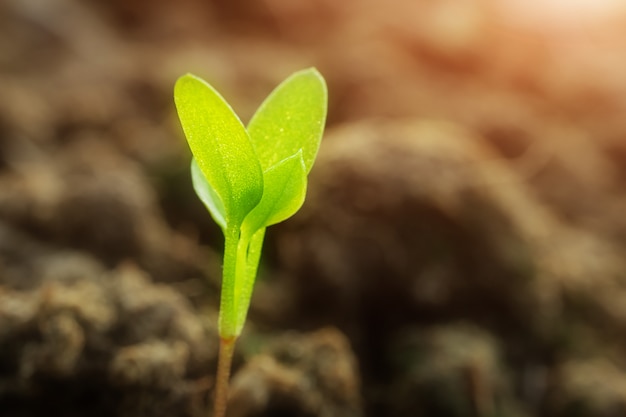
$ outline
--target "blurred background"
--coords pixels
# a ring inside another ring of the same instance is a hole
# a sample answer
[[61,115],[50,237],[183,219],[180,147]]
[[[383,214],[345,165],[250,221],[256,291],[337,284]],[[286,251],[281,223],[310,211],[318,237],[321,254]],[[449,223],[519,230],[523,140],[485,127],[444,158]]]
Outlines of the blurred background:
[[315,65],[327,79],[330,99],[327,128],[303,209],[292,220],[269,229],[247,326],[235,359],[229,416],[615,417],[626,415],[626,41],[626,4],[619,0],[544,0],[541,4],[519,0],[345,0],[205,0],[3,0],[0,5],[0,413],[9,416],[202,416],[211,404],[215,366],[222,235],[191,190],[188,167],[190,156],[173,107],[173,83],[184,72],[196,73],[218,89],[246,122],[271,89],[294,71]]

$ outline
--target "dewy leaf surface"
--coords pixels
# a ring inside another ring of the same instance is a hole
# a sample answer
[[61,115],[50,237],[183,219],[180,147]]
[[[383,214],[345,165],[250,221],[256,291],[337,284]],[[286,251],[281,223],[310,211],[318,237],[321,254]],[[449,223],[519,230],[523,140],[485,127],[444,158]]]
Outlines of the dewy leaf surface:
[[310,171],[318,151],[325,123],[327,108],[327,89],[324,79],[316,69],[312,68],[295,73],[279,85],[267,98],[258,109],[248,125],[248,132],[257,155],[264,171],[302,150],[306,173]]
[[230,106],[208,83],[193,75],[187,74],[177,80],[174,91],[174,98],[181,124],[194,157],[205,178],[223,203],[226,222],[233,225],[240,225],[244,218],[259,202],[263,193],[263,177],[262,170],[245,128]]
[[196,193],[208,210],[216,223],[224,230],[226,229],[226,217],[223,204],[218,194],[207,181],[195,160],[192,157],[191,168],[191,174],[193,186]]
[[292,216],[303,204],[306,193],[306,169],[303,158],[303,153],[300,151],[264,172],[265,188],[261,201],[250,213],[246,218],[242,226],[242,233],[249,236],[262,228],[278,223]]

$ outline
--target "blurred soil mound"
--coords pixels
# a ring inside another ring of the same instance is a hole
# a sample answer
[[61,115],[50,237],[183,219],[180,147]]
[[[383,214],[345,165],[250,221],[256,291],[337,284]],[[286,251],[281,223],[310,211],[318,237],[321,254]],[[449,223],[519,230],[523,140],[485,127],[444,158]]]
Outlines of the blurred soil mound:
[[535,30],[513,25],[491,0],[380,3],[376,1],[143,1],[10,0],[0,3],[0,241],[0,408],[11,415],[30,416],[53,411],[60,415],[202,416],[212,390],[222,235],[193,194],[188,175],[188,154],[175,117],[171,95],[175,77],[191,71],[211,81],[246,121],[271,88],[293,71],[313,64],[327,77],[330,94],[329,124],[304,208],[293,220],[270,230],[247,330],[234,363],[233,416],[472,416],[609,417],[625,415],[626,311],[626,99],[625,14],[576,30],[553,25]]
[[0,403],[7,414],[23,416],[45,414],[66,415],[192,415],[189,405],[200,404],[207,389],[200,382],[212,368],[216,356],[215,329],[207,332],[187,300],[169,286],[152,284],[142,272],[131,264],[107,272],[95,259],[78,252],[58,251],[42,247],[3,224],[1,232],[3,239],[18,243],[14,248],[2,247],[3,283],[0,287],[0,370]]
[[[449,122],[424,121],[367,121],[339,127],[329,132],[311,180],[311,200],[296,219],[279,227],[276,244],[279,261],[286,268],[278,290],[266,289],[277,301],[259,306],[263,313],[283,326],[314,326],[339,322],[350,336],[361,359],[364,376],[393,398],[395,392],[411,388],[385,385],[399,377],[390,370],[398,355],[387,343],[405,334],[407,325],[472,321],[500,342],[499,354],[509,368],[483,370],[489,380],[512,372],[518,379],[508,393],[521,392],[524,404],[533,404],[538,396],[543,402],[527,409],[532,415],[553,404],[552,390],[569,385],[568,374],[556,370],[578,357],[609,355],[619,363],[622,350],[613,351],[625,329],[626,292],[623,285],[626,266],[618,240],[574,227],[542,202],[539,196],[486,141]],[[463,415],[461,411],[446,413],[422,404],[403,415],[413,415],[421,409],[437,415]],[[445,392],[438,379],[432,379],[429,390]],[[475,394],[469,387],[464,391],[466,405],[471,403]],[[522,381],[526,374],[540,375],[536,381]],[[381,410],[393,408],[394,402],[380,404]],[[513,404],[506,414],[525,409]],[[613,407],[622,404],[623,398],[613,397]],[[431,366],[423,360],[407,366]],[[462,344],[470,355],[472,345]]]
[[287,333],[272,340],[267,347],[265,352],[252,358],[237,374],[233,381],[229,415],[234,416],[271,416],[278,415],[303,416],[336,416],[357,417],[362,415],[359,374],[356,359],[352,353],[348,340],[336,329],[326,328],[310,334],[301,334]]

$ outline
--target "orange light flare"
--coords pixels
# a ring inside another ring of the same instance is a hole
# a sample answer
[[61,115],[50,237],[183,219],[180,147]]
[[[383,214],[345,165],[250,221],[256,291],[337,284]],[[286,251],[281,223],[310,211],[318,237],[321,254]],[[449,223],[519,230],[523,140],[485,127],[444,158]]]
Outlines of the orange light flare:
[[545,33],[556,32],[564,32],[573,33],[590,30],[591,28],[602,29],[602,26],[623,23],[626,16],[626,2],[622,0],[543,0],[539,1],[517,0],[492,0],[492,4],[502,17],[504,24],[534,30]]
[[[626,81],[623,76],[626,66],[626,57],[620,52],[626,49],[626,0],[480,0],[487,6],[492,26],[501,44],[506,44],[505,53],[513,63],[518,65],[517,71],[527,71],[549,84],[549,89],[560,92],[561,97],[566,97],[575,90],[587,88],[596,91],[602,90],[613,97],[621,97],[626,91]],[[625,107],[626,100],[620,100]]]

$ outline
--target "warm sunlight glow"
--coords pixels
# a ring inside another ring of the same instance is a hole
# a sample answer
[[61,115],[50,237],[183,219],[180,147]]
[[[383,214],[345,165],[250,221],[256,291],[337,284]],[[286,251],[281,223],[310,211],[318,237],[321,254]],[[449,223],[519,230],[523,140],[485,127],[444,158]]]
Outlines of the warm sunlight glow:
[[545,29],[556,28],[573,28],[597,24],[623,13],[626,9],[624,0],[544,0],[540,1],[516,0],[496,0],[495,3],[500,10],[506,14],[508,19],[518,24],[534,26]]

